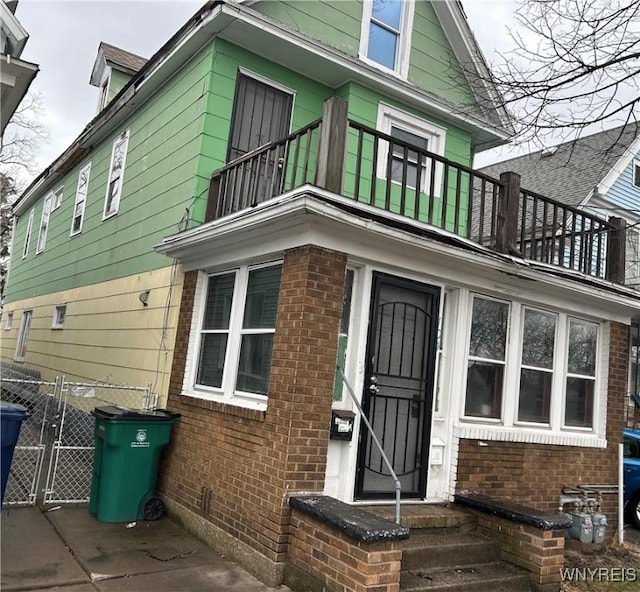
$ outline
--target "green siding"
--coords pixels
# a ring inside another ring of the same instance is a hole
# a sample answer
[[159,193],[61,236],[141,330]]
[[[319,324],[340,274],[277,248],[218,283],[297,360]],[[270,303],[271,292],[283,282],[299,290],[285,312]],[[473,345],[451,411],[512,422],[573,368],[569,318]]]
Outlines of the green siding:
[[294,0],[285,1],[263,0],[250,7],[286,25],[295,31],[300,32],[352,56],[357,57],[359,49],[362,12],[362,2],[354,0],[326,0],[317,2]]
[[262,58],[228,42],[216,40],[214,74],[211,79],[207,97],[202,150],[202,157],[199,163],[196,194],[200,196],[192,217],[192,226],[203,220],[209,180],[212,172],[225,164],[237,75],[240,67],[295,92],[291,125],[291,131],[295,131],[322,116],[324,100],[333,94],[332,90],[307,78]]
[[[46,245],[42,253],[35,255],[44,194],[38,199],[28,258],[21,260],[28,213],[23,214],[18,222],[7,292],[7,302],[112,279],[167,266],[170,260],[153,252],[153,245],[160,243],[164,237],[179,231],[181,219],[194,200],[194,175],[197,169],[202,137],[204,107],[206,96],[203,92],[209,85],[211,54],[210,47],[194,58],[156,94],[65,176],[53,186],[65,185],[62,206],[51,214]],[[104,221],[102,219],[113,141],[121,131],[128,128],[130,132],[122,192],[118,214]],[[89,160],[92,164],[82,234],[69,237],[79,169]]]
[[[419,87],[456,104],[468,107],[477,105],[474,96],[430,2],[423,0],[416,0],[409,63],[408,81]],[[287,1],[263,0],[253,5],[252,8],[310,37],[320,41],[353,57],[358,57],[359,52],[363,6],[361,0],[316,1]]]

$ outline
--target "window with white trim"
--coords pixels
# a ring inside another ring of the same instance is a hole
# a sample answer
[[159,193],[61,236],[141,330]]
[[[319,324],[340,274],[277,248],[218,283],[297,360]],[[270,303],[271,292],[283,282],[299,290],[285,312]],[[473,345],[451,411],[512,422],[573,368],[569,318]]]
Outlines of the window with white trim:
[[31,326],[32,316],[33,310],[26,310],[23,311],[20,329],[16,347],[14,359],[17,361],[24,361],[26,354],[27,343]]
[[626,234],[626,253],[625,276],[625,284],[640,287],[640,230],[640,222],[627,227]]
[[35,212],[35,209],[32,208],[29,214],[25,236],[23,248],[22,258],[26,258],[28,253],[32,231]]
[[408,73],[411,44],[411,32],[415,7],[415,0],[364,0],[360,46],[360,57],[385,69],[397,73],[406,78]]
[[[380,141],[377,166],[377,177],[384,180],[390,175],[392,183],[405,184],[409,188],[416,188],[419,182],[421,192],[431,193],[432,189],[435,197],[441,194],[442,166],[431,158],[418,151],[427,151],[440,155],[444,154],[446,135],[446,129],[381,102],[378,108],[377,129],[386,134],[398,139],[401,143]],[[407,144],[418,149],[413,151]]]
[[51,211],[53,211],[60,207],[62,203],[63,193],[63,187],[60,187],[54,191],[53,192]]
[[473,295],[471,309],[471,327],[469,340],[467,381],[463,417],[472,420],[484,420],[505,426],[542,427],[557,432],[567,430],[592,432],[595,427],[594,411],[598,402],[598,354],[600,327],[598,323],[559,312],[537,309],[515,302],[507,303],[485,296]]
[[91,162],[89,162],[79,171],[77,187],[72,219],[71,236],[81,233],[82,229],[90,176],[91,166]]
[[129,130],[126,130],[117,137],[113,144],[110,169],[103,213],[103,220],[117,214],[122,191],[122,187],[126,157],[129,135]]
[[51,192],[44,200],[40,226],[36,250],[36,254],[41,253],[45,247],[48,227],[49,223],[53,195]]
[[632,175],[632,182],[635,187],[640,188],[640,160],[634,160],[633,164]]
[[60,329],[64,328],[64,324],[66,316],[66,311],[67,307],[65,303],[60,305],[56,305],[54,308],[52,324],[52,328],[56,329]]
[[4,330],[8,330],[12,329],[13,321],[13,311],[11,311],[6,313],[5,323]]
[[282,264],[259,266],[244,266],[228,272],[212,274],[206,278],[206,286],[201,304],[202,314],[198,331],[197,360],[194,375],[193,388],[204,396],[209,392],[212,398],[226,400],[247,400],[255,402],[265,401],[268,391]]

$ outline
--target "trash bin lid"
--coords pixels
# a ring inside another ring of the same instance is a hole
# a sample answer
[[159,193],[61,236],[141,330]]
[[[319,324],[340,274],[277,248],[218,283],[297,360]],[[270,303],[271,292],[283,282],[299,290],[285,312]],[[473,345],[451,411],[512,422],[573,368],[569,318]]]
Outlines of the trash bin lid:
[[15,403],[0,401],[0,414],[3,419],[24,420],[28,418],[30,414],[25,406]]
[[161,421],[172,420],[180,416],[178,413],[174,413],[163,409],[145,411],[126,408],[112,405],[97,407],[90,413],[95,417],[105,419],[131,421]]

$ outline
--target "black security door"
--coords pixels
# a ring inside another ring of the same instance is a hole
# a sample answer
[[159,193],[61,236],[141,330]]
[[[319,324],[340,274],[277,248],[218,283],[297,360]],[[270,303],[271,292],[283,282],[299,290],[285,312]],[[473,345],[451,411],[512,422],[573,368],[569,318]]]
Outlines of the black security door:
[[[401,482],[403,498],[423,498],[426,491],[428,456],[436,350],[440,288],[383,274],[374,274],[367,351],[367,363],[363,401],[363,409]],[[386,466],[365,425],[361,423],[356,485],[356,497],[361,499],[384,498],[394,496],[394,483]]]

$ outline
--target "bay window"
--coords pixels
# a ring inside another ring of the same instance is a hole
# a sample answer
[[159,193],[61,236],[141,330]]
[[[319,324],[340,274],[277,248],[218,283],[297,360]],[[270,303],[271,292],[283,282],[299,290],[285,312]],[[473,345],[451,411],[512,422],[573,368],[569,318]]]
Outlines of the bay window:
[[521,427],[529,429],[542,428],[555,432],[568,431],[582,431],[593,432],[596,428],[596,410],[598,402],[598,348],[600,340],[600,324],[559,312],[538,309],[515,302],[508,303],[476,294],[472,298],[465,396],[462,417],[468,421],[487,421],[501,428]]

